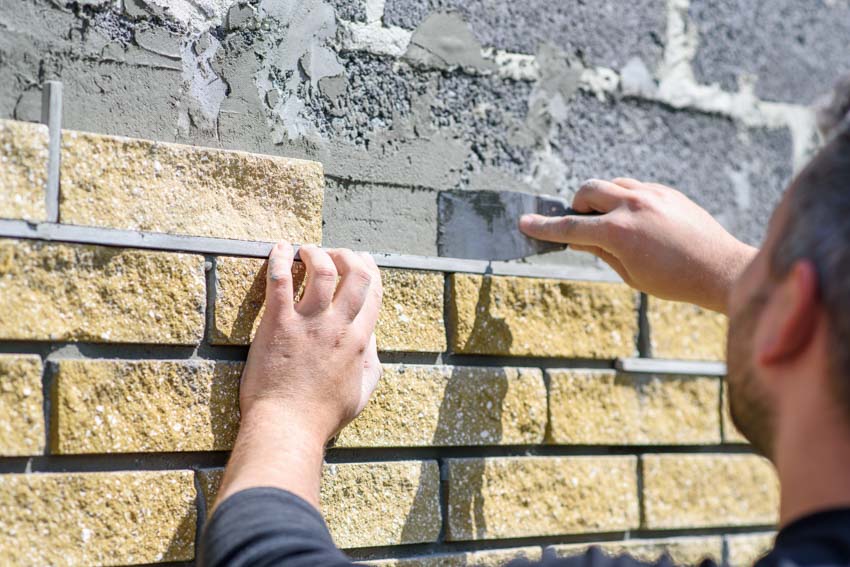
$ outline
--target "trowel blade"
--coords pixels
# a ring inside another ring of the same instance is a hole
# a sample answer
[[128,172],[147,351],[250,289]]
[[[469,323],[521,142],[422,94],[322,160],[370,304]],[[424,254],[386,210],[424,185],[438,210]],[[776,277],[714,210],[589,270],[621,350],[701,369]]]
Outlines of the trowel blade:
[[438,198],[438,255],[444,257],[486,260],[509,260],[564,249],[566,245],[541,241],[527,237],[519,229],[519,219],[523,214],[536,213],[548,216],[560,216],[572,212],[564,198],[506,191],[468,191],[458,190],[441,192]]

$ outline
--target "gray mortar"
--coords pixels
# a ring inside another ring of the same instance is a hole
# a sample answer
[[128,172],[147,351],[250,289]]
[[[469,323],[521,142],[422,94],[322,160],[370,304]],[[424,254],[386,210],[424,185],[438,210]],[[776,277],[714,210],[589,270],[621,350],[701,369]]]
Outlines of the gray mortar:
[[624,65],[630,57],[637,55],[654,67],[662,57],[661,42],[666,30],[666,0],[598,0],[591,2],[583,0],[387,0],[384,19],[388,24],[414,29],[432,12],[457,10],[470,25],[473,32],[482,45],[513,52],[536,53],[542,43],[549,42],[573,55],[582,57],[590,64],[618,68]]
[[704,82],[718,82],[727,90],[736,90],[739,78],[746,74],[757,76],[756,95],[767,99],[797,102],[808,104],[827,91],[841,75],[850,71],[848,48],[850,44],[850,3],[846,0],[769,0],[700,0],[691,2],[690,14],[699,32],[699,48],[693,64],[697,79]]
[[745,129],[722,117],[672,110],[656,104],[624,99],[602,102],[593,96],[579,95],[572,103],[569,117],[558,132],[558,144],[570,171],[565,183],[574,187],[589,177],[608,178],[626,176],[675,186],[704,206],[738,236],[753,244],[759,244],[771,210],[785,188],[791,173],[791,139],[788,130]]
[[437,12],[428,15],[419,25],[413,33],[405,58],[413,63],[429,68],[448,69],[458,68],[491,71],[495,69],[494,64],[482,57],[480,45],[466,23],[458,13],[446,12]]

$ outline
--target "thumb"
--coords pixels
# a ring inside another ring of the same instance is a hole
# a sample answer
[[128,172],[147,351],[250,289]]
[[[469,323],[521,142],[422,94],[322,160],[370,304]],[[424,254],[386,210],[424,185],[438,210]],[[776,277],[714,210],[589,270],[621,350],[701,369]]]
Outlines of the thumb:
[[602,228],[602,216],[590,216],[570,215],[558,217],[549,217],[537,214],[527,214],[520,218],[519,227],[522,232],[530,237],[546,241],[561,243],[591,246],[605,246],[605,232]]

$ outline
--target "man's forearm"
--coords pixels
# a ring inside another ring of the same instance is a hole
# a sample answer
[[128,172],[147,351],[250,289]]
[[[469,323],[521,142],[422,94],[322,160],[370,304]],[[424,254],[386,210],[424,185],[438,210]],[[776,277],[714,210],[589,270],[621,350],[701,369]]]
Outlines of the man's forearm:
[[325,444],[310,430],[285,413],[284,409],[273,405],[257,404],[248,415],[243,415],[239,433],[228,463],[216,502],[216,506],[230,495],[242,490],[259,487],[271,487],[286,490],[304,499],[318,509],[319,505],[319,491]]

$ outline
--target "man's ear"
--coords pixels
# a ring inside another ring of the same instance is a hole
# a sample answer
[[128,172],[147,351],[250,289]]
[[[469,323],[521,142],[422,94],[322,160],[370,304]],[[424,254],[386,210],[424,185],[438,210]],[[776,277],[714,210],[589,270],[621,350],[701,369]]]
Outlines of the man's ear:
[[809,260],[800,260],[795,262],[788,274],[778,286],[764,312],[763,324],[770,326],[765,334],[765,340],[758,344],[756,356],[760,364],[767,366],[787,361],[795,356],[808,346],[814,334],[820,304],[817,272],[813,263]]

